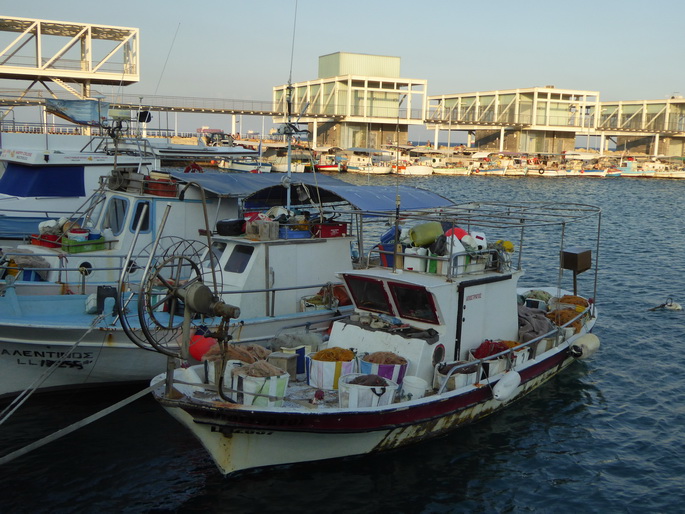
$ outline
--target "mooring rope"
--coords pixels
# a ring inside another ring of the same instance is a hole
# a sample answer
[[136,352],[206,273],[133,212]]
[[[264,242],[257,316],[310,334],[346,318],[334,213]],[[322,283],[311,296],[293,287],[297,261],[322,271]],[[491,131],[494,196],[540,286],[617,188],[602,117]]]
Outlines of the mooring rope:
[[54,433],[6,455],[0,458],[0,465],[6,464],[17,458],[73,432],[129,404],[150,392],[158,386],[158,384],[146,388],[141,391],[102,410]]

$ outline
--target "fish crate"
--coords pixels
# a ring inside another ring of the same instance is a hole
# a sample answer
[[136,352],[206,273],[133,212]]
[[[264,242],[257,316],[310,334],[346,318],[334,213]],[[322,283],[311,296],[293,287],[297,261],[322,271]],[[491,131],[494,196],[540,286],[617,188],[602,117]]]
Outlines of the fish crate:
[[102,250],[105,248],[105,238],[102,236],[98,239],[82,241],[78,241],[65,237],[62,238],[62,249],[67,253],[72,254],[95,251]]

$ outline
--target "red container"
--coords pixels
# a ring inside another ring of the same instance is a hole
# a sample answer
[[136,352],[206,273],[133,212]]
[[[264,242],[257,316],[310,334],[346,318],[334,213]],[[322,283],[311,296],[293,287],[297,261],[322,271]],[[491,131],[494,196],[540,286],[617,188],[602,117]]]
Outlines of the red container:
[[326,224],[315,224],[313,232],[315,236],[319,238],[338,237],[343,237],[347,235],[347,223],[328,223]]
[[31,244],[41,246],[55,248],[61,247],[60,235],[45,234],[41,235],[37,234],[31,234]]
[[144,192],[155,196],[170,197],[176,197],[177,193],[177,186],[175,181],[163,179],[148,179],[145,183]]

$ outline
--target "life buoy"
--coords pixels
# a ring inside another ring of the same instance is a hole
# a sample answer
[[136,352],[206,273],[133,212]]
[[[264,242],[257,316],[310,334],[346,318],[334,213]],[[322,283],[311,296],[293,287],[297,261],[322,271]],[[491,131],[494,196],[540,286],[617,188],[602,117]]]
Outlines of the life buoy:
[[203,172],[203,168],[199,165],[197,163],[193,162],[184,169],[184,173],[193,173],[198,172],[196,173],[201,173]]
[[541,175],[544,174],[544,169],[539,169],[538,173]]

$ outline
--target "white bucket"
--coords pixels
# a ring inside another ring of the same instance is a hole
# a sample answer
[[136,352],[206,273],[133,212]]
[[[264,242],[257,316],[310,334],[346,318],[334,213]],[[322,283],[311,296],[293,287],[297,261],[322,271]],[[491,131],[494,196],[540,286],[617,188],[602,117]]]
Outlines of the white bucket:
[[68,239],[78,242],[83,242],[88,240],[89,234],[89,229],[72,229],[67,232]]
[[424,397],[426,391],[428,387],[427,381],[417,376],[405,376],[402,385],[402,396],[404,400],[418,399]]

